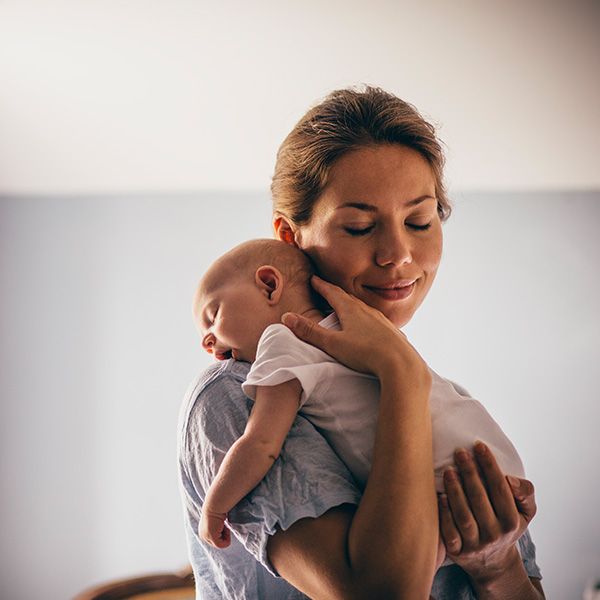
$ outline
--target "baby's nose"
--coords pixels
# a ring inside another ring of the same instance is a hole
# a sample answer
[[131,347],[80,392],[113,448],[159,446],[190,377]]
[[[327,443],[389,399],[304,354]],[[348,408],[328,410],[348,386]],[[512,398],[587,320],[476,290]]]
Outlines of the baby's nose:
[[202,343],[202,345],[205,350],[209,353],[213,354],[213,345],[214,347],[216,341],[214,335],[212,334],[208,334],[203,338]]

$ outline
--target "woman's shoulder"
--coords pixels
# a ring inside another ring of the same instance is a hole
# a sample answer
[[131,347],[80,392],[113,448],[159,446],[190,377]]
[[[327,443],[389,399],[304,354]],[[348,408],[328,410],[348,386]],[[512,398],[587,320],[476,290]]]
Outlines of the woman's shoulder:
[[239,387],[246,377],[250,366],[248,363],[231,359],[228,360],[220,361],[213,364],[197,375],[188,388],[186,394],[186,398],[191,400],[203,397],[213,389],[231,385]]
[[247,375],[250,364],[229,359],[212,365],[203,371],[191,382],[186,392],[181,406],[179,420],[179,430],[183,440],[191,435],[195,437],[202,435],[210,437],[217,436],[222,426],[231,427],[232,422],[239,424],[233,428],[243,430],[249,414],[249,401],[242,390],[241,386]]

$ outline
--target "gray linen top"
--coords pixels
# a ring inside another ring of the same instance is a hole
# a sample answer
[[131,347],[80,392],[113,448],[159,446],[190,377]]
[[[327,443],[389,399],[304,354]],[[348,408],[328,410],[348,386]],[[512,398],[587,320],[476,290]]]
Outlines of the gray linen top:
[[[324,439],[304,417],[298,415],[286,439],[280,455],[261,483],[229,513],[229,524],[234,533],[230,547],[222,551],[201,542],[197,535],[201,507],[208,489],[228,449],[244,432],[252,404],[240,388],[251,366],[247,363],[228,360],[213,365],[194,380],[188,389],[180,413],[178,437],[178,455],[180,487],[184,509],[184,519],[189,554],[195,577],[197,598],[204,600],[252,600],[256,599],[291,600],[306,598],[276,573],[267,558],[266,547],[268,539],[278,528],[285,530],[300,518],[320,516],[331,508],[345,503],[358,504],[360,493],[347,469]],[[438,600],[470,600],[475,598],[468,576],[457,564],[440,568],[435,576],[431,593]],[[535,560],[535,547],[528,532],[517,542],[528,576],[542,578]]]

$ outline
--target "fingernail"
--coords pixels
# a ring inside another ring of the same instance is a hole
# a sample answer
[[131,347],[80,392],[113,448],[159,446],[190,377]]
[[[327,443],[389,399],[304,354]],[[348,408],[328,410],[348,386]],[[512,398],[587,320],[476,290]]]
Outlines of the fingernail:
[[483,442],[479,440],[475,442],[474,448],[476,453],[481,456],[485,455],[487,451],[487,447]]
[[456,450],[456,459],[459,464],[467,464],[469,461],[469,455],[465,449],[461,448]]
[[296,315],[288,312],[289,313],[284,313],[281,318],[282,323],[291,328],[295,326],[298,322],[298,319]]
[[447,495],[445,494],[440,494],[439,497],[439,501],[443,508],[447,508],[448,506],[448,502]]
[[520,486],[520,480],[516,477],[511,475],[507,475],[507,478],[512,488],[518,489]]
[[449,468],[444,472],[444,476],[446,480],[451,481],[457,479],[457,475],[455,470],[451,468]]

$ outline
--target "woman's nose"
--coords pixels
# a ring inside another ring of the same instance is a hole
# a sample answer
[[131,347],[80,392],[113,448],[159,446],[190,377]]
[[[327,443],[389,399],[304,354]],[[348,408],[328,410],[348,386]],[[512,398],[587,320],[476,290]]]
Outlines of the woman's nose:
[[399,266],[405,264],[410,264],[412,261],[412,253],[408,237],[398,230],[394,230],[387,233],[387,235],[382,235],[378,241],[375,253],[375,261],[378,266],[384,267],[390,265]]
[[213,354],[213,347],[217,341],[212,333],[208,333],[210,334],[205,335],[202,341],[202,345],[205,350],[209,353]]

